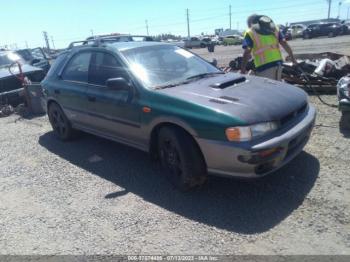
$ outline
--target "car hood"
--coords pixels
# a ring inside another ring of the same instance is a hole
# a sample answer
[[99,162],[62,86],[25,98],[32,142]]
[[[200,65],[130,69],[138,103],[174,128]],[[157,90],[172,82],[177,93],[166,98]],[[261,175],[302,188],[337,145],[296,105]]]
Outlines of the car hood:
[[[272,121],[277,121],[282,119],[294,112],[299,112],[299,110],[306,107],[307,103],[307,94],[301,89],[285,83],[258,77],[250,76],[244,76],[239,74],[230,73],[202,79],[186,84],[174,87],[162,89],[158,91],[170,96],[211,109],[217,113],[217,112],[237,118],[249,124]],[[218,86],[223,85],[228,87],[222,88],[213,88],[214,85]],[[238,82],[235,84],[229,84],[233,82]]]
[[[28,64],[23,64],[22,67],[22,72],[25,74],[34,72],[38,71],[42,71],[42,69],[37,67],[32,66]],[[13,75],[9,72],[8,67],[0,67],[0,79],[6,78],[9,77],[13,77]],[[17,66],[13,66],[11,70],[13,74],[19,75],[19,70]]]

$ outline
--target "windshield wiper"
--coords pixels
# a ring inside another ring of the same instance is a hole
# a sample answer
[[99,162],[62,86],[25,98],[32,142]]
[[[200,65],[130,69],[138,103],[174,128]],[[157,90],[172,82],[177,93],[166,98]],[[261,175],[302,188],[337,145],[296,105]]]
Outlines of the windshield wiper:
[[204,78],[206,77],[215,75],[220,74],[225,74],[224,72],[221,71],[217,72],[205,73],[196,75],[186,78],[186,80],[184,81],[179,82],[170,84],[167,84],[155,87],[153,88],[156,90],[168,88],[175,87],[180,85],[189,83],[195,79],[200,78]]
[[220,71],[219,72],[215,72],[207,73],[200,74],[188,77],[187,80],[190,80],[198,78],[204,78],[206,77],[215,75],[220,74],[225,74],[224,72]]
[[183,81],[175,83],[161,85],[159,86],[154,87],[153,89],[157,90],[162,89],[174,87],[184,84],[189,83],[189,81]]

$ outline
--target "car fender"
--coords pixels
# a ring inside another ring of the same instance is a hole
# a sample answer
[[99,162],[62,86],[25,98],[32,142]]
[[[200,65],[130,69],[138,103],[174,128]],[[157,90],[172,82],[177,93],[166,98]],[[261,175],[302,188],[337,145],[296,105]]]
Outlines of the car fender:
[[154,119],[148,124],[147,131],[146,131],[149,137],[150,136],[155,127],[162,124],[171,124],[176,125],[184,129],[185,130],[194,137],[198,137],[198,134],[196,130],[189,124],[181,119],[176,117],[169,116],[163,117],[161,116]]

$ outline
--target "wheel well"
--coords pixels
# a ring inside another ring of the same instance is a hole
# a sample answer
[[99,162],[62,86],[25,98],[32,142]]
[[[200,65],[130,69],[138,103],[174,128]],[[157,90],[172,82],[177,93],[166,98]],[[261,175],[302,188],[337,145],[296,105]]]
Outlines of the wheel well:
[[193,137],[192,134],[182,127],[176,124],[170,123],[160,123],[154,127],[151,133],[150,140],[149,148],[149,152],[151,156],[154,160],[158,159],[158,151],[157,153],[158,139],[159,131],[164,127],[169,127],[173,128],[180,129],[189,135],[193,141],[199,152],[200,153],[204,163],[206,164],[206,162],[202,152],[197,142]]
[[52,103],[56,103],[57,104],[54,100],[49,100],[47,103],[47,113],[50,106]]

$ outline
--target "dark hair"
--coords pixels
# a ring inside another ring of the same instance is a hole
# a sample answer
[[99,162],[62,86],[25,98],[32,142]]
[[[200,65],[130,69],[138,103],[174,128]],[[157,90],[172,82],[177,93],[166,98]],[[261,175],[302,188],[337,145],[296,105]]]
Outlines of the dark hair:
[[250,27],[254,24],[258,23],[258,21],[261,16],[257,14],[253,14],[249,16],[247,20],[247,24],[249,28]]

